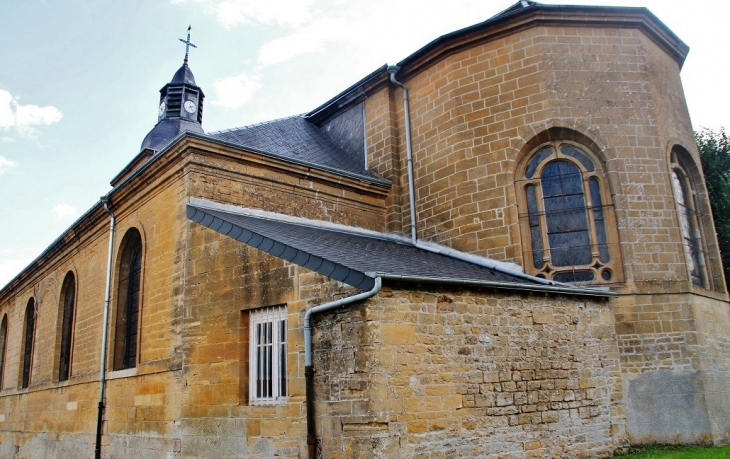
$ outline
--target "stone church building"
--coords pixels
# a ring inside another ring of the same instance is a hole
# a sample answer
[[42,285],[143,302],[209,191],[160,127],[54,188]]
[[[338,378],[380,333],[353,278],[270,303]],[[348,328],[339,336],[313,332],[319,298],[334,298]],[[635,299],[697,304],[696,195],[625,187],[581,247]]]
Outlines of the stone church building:
[[0,292],[0,458],[310,458],[603,457],[629,444],[730,442],[730,308],[701,167],[680,79],[688,47],[645,8],[560,6],[521,1],[488,20],[435,39],[394,66],[382,66],[309,113],[215,133],[203,131],[203,89],[197,85],[187,60],[160,92],[158,122],[143,141],[141,150],[111,182],[112,189]]

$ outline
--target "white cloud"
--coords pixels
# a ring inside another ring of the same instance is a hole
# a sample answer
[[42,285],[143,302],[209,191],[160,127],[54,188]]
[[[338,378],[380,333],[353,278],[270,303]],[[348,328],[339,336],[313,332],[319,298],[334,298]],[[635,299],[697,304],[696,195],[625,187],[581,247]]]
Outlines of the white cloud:
[[293,27],[301,25],[308,19],[311,0],[222,0],[215,8],[218,21],[228,28],[252,22],[267,24],[276,24],[287,27]]
[[24,268],[41,252],[35,248],[0,248],[0,289],[4,286]]
[[275,39],[265,44],[259,49],[259,65],[266,66],[282,62],[301,54],[311,53],[323,50],[326,41],[344,40],[348,38],[348,23],[343,19],[333,19],[321,18],[289,35]]
[[78,215],[78,210],[69,204],[65,203],[61,203],[53,207],[52,211],[55,216],[57,220],[67,219],[72,218]]
[[0,174],[2,174],[12,167],[16,167],[18,164],[14,162],[7,159],[2,156],[0,156]]
[[260,78],[243,73],[238,75],[230,77],[218,79],[213,82],[213,87],[217,94],[217,98],[212,101],[213,104],[224,108],[233,109],[240,108],[247,104],[252,98],[257,89],[261,86]]
[[23,105],[19,103],[17,98],[12,96],[8,91],[0,89],[0,128],[10,129],[11,128],[15,129],[18,134],[25,137],[31,137],[37,133],[36,126],[50,125],[58,122],[62,119],[63,115],[57,108],[50,106],[41,107],[36,105]]

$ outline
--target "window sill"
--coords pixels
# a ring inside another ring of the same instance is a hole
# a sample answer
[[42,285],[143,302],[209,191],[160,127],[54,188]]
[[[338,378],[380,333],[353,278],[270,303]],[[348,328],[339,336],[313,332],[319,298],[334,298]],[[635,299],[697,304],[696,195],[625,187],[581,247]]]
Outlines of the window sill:
[[132,377],[137,375],[137,367],[121,370],[112,371],[107,373],[107,380],[120,379],[125,378]]
[[259,400],[254,400],[249,402],[249,406],[255,406],[259,407],[264,406],[275,406],[286,405],[288,402],[288,397],[278,398],[280,399],[270,400],[265,399]]

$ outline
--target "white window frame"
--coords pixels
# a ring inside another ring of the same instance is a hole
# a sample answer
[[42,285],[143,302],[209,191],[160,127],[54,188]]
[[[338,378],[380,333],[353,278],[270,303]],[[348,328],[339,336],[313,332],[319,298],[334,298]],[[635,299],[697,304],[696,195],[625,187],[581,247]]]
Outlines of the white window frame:
[[281,404],[286,402],[288,394],[287,353],[287,313],[286,306],[277,306],[255,310],[250,313],[249,352],[249,399],[251,405]]

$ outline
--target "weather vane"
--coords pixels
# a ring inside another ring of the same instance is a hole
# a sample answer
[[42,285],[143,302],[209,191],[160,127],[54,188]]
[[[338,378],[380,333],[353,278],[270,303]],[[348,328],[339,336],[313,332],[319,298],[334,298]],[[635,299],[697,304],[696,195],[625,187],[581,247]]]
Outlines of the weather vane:
[[189,49],[190,47],[197,48],[197,46],[190,42],[190,36],[191,24],[187,29],[187,38],[188,39],[184,40],[181,38],[178,39],[182,42],[186,44],[186,49],[184,61],[184,65],[187,65],[188,61]]

